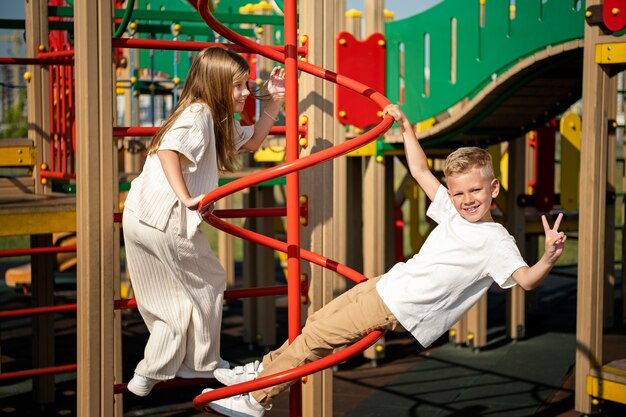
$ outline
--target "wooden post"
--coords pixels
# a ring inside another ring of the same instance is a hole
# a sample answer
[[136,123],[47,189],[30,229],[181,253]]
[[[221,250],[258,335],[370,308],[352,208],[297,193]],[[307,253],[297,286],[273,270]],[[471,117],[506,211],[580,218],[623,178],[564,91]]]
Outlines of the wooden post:
[[[50,159],[49,140],[50,127],[49,122],[50,113],[49,102],[49,72],[46,66],[29,65],[26,70],[32,75],[27,84],[28,110],[28,137],[37,148],[37,162],[40,164]],[[26,56],[37,57],[39,45],[48,46],[48,8],[46,2],[26,1],[25,18]],[[35,193],[42,194],[48,189],[40,183],[39,164],[33,170]]]
[[83,416],[113,416],[115,408],[113,399],[114,373],[114,311],[114,278],[120,274],[116,248],[119,244],[119,227],[113,224],[113,212],[116,207],[117,186],[116,155],[112,138],[113,117],[112,106],[114,88],[113,79],[114,73],[111,42],[112,34],[112,0],[95,0],[91,2],[75,2],[75,60],[77,152],[77,254],[78,259],[77,280],[77,299],[78,375],[77,414]]
[[[352,236],[348,231],[348,219],[350,218],[348,209],[350,202],[348,197],[349,191],[352,187],[348,187],[348,174],[349,158],[345,157],[339,157],[333,163],[334,167],[333,184],[333,206],[332,210],[334,222],[334,229],[333,234],[338,237],[335,241],[335,251],[334,255],[337,262],[354,267],[349,263],[348,256],[349,248],[347,236]],[[336,2],[335,21],[335,34],[345,30],[346,28],[345,14],[346,0],[340,0]],[[346,132],[343,125],[334,119],[334,126],[333,141],[335,146],[346,141]],[[335,276],[333,287],[333,296],[336,296],[346,291],[350,286],[350,282],[343,277]]]
[[[351,214],[346,218],[345,227],[345,233],[338,236],[350,236],[351,244],[346,248],[345,259],[346,264],[359,271],[363,271],[363,213],[362,209],[363,205],[362,185],[363,183],[363,157],[347,157],[345,161],[345,172],[346,191],[345,196],[341,199],[345,200],[346,212]],[[345,13],[345,30],[352,34],[355,38],[360,40],[362,37],[362,13],[353,10]],[[348,136],[354,137],[354,132]],[[338,170],[336,177],[341,174]],[[341,126],[340,130],[345,131]],[[349,284],[344,284],[347,288]],[[338,194],[340,190],[335,191]]]
[[[54,306],[54,255],[31,255],[32,299],[32,307]],[[33,368],[50,367],[55,365],[54,320],[53,315],[39,315],[33,317],[32,340]],[[55,386],[54,375],[46,375],[33,378],[33,400],[43,410],[55,403]],[[32,247],[52,246],[52,234],[38,234],[30,237]]]
[[[583,112],[581,146],[580,208],[579,235],[576,349],[575,396],[575,410],[582,413],[593,413],[594,409],[591,399],[586,390],[586,380],[591,368],[602,366],[603,297],[605,269],[606,207],[608,148],[608,123],[610,102],[616,100],[616,86],[605,70],[595,62],[596,46],[602,39],[599,26],[585,25],[584,38],[583,82],[582,98],[583,102]],[[587,8],[602,3],[598,0],[588,0]]]
[[[37,148],[37,163],[33,170],[33,181],[32,188],[35,193],[43,194],[47,189],[40,183],[39,164],[49,159],[49,103],[48,72],[47,67],[36,65],[28,65],[27,70],[32,76],[27,85],[28,137]],[[39,45],[48,45],[48,14],[47,5],[43,2],[26,2],[25,14],[26,56],[37,56]],[[53,283],[54,256],[41,255],[32,257],[32,284],[33,306],[49,306],[54,304]],[[54,366],[54,332],[52,315],[33,317],[33,364],[34,368]],[[33,401],[42,408],[55,403],[55,389],[54,376],[50,375],[33,378]],[[52,245],[52,235],[31,235],[31,247]]]
[[[515,239],[521,254],[524,258],[526,250],[525,210],[517,204],[517,196],[526,192],[526,188],[527,178],[525,170],[526,164],[526,141],[524,136],[509,142],[508,151],[508,187],[506,201],[505,225],[507,229]],[[518,284],[507,292],[507,333],[511,339],[517,340],[524,337],[525,333],[525,292]]]
[[[226,273],[226,286],[232,288],[235,284],[234,264],[233,243],[233,237],[225,232],[217,229],[218,239],[218,257]],[[217,201],[216,208],[221,209],[231,209],[233,205],[232,203],[233,199],[233,195],[229,195]]]
[[[363,267],[364,273],[369,279],[384,274],[386,266],[386,238],[385,234],[386,228],[385,222],[388,217],[385,212],[386,204],[386,164],[390,158],[384,158],[380,161],[374,156],[364,158],[365,169],[363,175],[363,243],[364,263]],[[384,32],[383,18],[384,6],[384,0],[365,0],[365,37],[377,32]],[[384,337],[363,353],[367,359],[375,360],[383,356],[384,348]]]
[[[301,243],[312,251],[334,259],[336,251],[335,242],[340,239],[334,235],[333,197],[334,169],[334,162],[319,165],[301,172],[301,194],[308,196],[309,212],[308,224],[301,231]],[[333,146],[333,136],[336,129],[333,106],[335,86],[330,82],[303,73],[300,78],[300,114],[308,117],[308,145],[300,151],[302,157]],[[308,61],[323,68],[334,70],[334,49],[337,6],[334,0],[304,0],[299,2],[300,18],[300,35],[309,36],[309,50]],[[333,416],[332,385],[332,371],[329,369],[309,377],[308,382],[303,385],[303,415],[309,417]],[[311,301],[309,312],[316,311],[333,299],[334,272],[305,263],[302,266],[302,274],[308,274],[310,281],[309,297]]]

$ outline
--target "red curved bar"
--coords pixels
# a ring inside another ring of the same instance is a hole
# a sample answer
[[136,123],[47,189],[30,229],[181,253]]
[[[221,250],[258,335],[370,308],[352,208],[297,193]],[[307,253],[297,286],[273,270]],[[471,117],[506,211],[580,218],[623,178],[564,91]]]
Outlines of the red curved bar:
[[116,137],[139,136],[152,136],[156,133],[159,128],[150,126],[152,127],[113,127],[113,136]]
[[6,311],[0,311],[0,319],[4,318],[24,316],[27,315],[33,315],[54,313],[65,312],[71,312],[76,311],[77,307],[77,303],[72,303],[74,304],[69,304],[54,306],[36,307],[34,308],[18,309]]
[[[116,137],[141,136],[153,136],[157,131],[159,127],[113,127],[113,136]],[[286,135],[286,126],[273,126],[270,130],[269,134],[276,135]],[[306,134],[307,130],[306,126],[299,126],[299,133],[302,135]]]
[[[235,236],[249,240],[255,243],[263,245],[272,249],[286,253],[288,252],[288,243],[239,227],[220,219],[215,216],[212,216],[207,219],[207,222],[217,228]],[[333,271],[357,283],[367,280],[365,276],[353,269],[321,255],[304,249],[300,249],[300,254],[301,258],[320,266]]]
[[217,389],[207,393],[201,394],[194,398],[193,404],[197,408],[205,411],[206,403],[215,400],[261,389],[271,386],[280,384],[315,373],[340,363],[352,357],[366,349],[377,341],[382,336],[384,332],[380,330],[374,330],[365,337],[346,348],[340,351],[328,356],[290,370],[268,376],[243,383]]
[[54,57],[61,58],[65,57],[69,58],[73,58],[75,54],[73,49],[66,49],[65,50],[57,51],[44,52],[40,52],[36,55],[40,58],[56,58]]
[[[242,298],[248,298],[262,296],[270,296],[286,294],[287,290],[287,286],[284,285],[280,286],[237,289],[224,291],[224,299],[226,300]],[[137,304],[136,299],[119,299],[114,301],[114,309],[126,309],[137,308]],[[77,304],[73,304],[75,310]],[[300,286],[303,288],[304,284]]]
[[22,256],[27,255],[50,254],[62,253],[69,252],[76,252],[76,246],[52,246],[50,247],[24,248],[20,249],[14,249],[0,250],[0,257]]
[[72,372],[77,370],[77,364],[69,364],[71,365],[66,365],[43,368],[28,370],[19,371],[4,373],[0,373],[0,380],[10,379],[24,377],[28,377],[44,375],[61,373]]
[[0,57],[0,65],[74,65],[74,59],[66,59],[50,57],[51,58],[24,58],[4,57]]
[[[298,70],[302,70],[313,75],[345,87],[369,98],[382,108],[390,103],[381,93],[356,81],[305,62],[294,60],[295,40],[295,2],[289,0],[285,4],[285,55],[256,43],[235,33],[214,19],[207,6],[208,0],[188,0],[198,11],[205,22],[215,31],[232,42],[243,46],[272,60],[284,63],[287,71],[287,121],[294,121],[297,116],[293,103],[297,102],[297,85],[293,86],[293,74]],[[297,153],[297,146],[293,146],[294,136],[293,125],[288,125],[287,134],[287,157],[285,163],[258,173],[231,182],[207,194],[200,203],[201,207],[220,198],[258,183],[282,176],[287,176],[287,188],[295,191],[290,197],[298,198],[298,188],[297,171],[345,154],[374,140],[385,132],[393,122],[393,117],[387,116],[381,123],[366,133],[350,141],[299,159]],[[322,256],[300,248],[298,226],[292,216],[295,212],[293,198],[287,198],[288,218],[293,222],[288,224],[288,239],[287,243],[232,225],[211,214],[205,216],[205,220],[221,230],[289,254],[289,271],[299,271],[299,262],[301,258],[337,272],[358,282],[364,280],[364,276],[354,270]],[[292,370],[236,386],[223,388],[194,398],[195,407],[202,407],[206,402],[274,385],[322,370],[364,350],[382,335],[383,331],[377,330],[346,349],[340,352]],[[300,415],[298,395],[298,390],[291,389],[290,415]],[[289,298],[290,312],[294,298],[290,287]],[[293,340],[292,324],[290,319],[289,339]],[[291,237],[291,233],[298,235],[295,239]]]
[[[184,41],[178,40],[162,40],[150,39],[128,38],[113,38],[111,46],[119,48],[149,49],[172,50],[198,51],[208,47],[215,46],[226,48],[241,53],[248,53],[252,50],[237,44],[228,44],[212,42]],[[284,47],[271,45],[265,47],[280,53],[284,50]],[[306,52],[305,48],[298,48],[298,54],[303,56]]]
[[286,216],[286,207],[275,207],[273,208],[259,208],[237,209],[217,209],[213,211],[216,216],[223,219],[230,218],[256,218],[277,217],[281,217]]
[[41,170],[40,171],[40,175],[42,178],[63,179],[73,179],[77,178],[75,173],[69,173],[57,171]]

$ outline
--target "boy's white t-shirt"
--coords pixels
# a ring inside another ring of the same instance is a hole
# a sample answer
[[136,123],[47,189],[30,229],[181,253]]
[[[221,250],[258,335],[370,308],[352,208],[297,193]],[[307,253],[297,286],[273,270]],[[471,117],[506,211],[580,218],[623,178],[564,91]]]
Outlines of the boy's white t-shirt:
[[382,276],[376,287],[382,299],[399,321],[418,341],[422,346],[427,347],[447,331],[488,289],[494,281],[502,288],[509,288],[516,284],[511,275],[517,269],[527,265],[521,256],[513,238],[501,224],[490,222],[470,222],[464,219],[453,206],[445,187],[441,184],[426,214],[438,223],[418,253],[405,263],[398,263]]
[[[184,110],[163,137],[159,150],[172,150],[182,154],[181,165],[185,182],[192,197],[205,194],[217,188],[219,177],[212,112],[206,104],[194,103]],[[148,155],[140,175],[131,182],[131,189],[125,202],[125,208],[133,211],[141,221],[160,230],[165,230],[170,214],[178,199],[168,182],[157,154]],[[203,220],[197,210],[190,210],[180,204],[180,217],[179,234],[189,239]],[[237,151],[252,137],[254,126],[242,126],[235,120],[235,130],[234,145]]]

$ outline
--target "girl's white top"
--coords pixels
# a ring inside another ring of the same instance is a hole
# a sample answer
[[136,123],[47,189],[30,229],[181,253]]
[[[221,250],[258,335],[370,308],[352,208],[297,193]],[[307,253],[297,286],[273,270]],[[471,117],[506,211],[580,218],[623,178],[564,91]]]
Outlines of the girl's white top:
[[[194,103],[184,110],[163,137],[159,150],[170,150],[178,152],[181,156],[181,166],[185,182],[192,197],[205,194],[217,188],[219,178],[214,129],[214,122],[211,111],[206,104]],[[131,188],[125,203],[125,208],[133,212],[143,222],[160,230],[164,230],[172,210],[176,205],[178,199],[166,178],[158,156],[154,153],[148,156],[140,175],[131,182]],[[180,211],[180,225],[179,230],[186,238],[190,238],[196,230],[202,219],[198,211],[188,209],[182,204],[177,204]],[[250,139],[254,131],[254,126],[242,126],[235,120],[235,130],[234,145],[237,151]]]
[[434,200],[427,211],[427,215],[438,223],[418,253],[405,263],[397,263],[378,282],[377,289],[384,302],[404,327],[426,348],[452,327],[460,318],[488,289],[494,281],[502,288],[508,288],[516,284],[511,275],[517,269],[527,265],[521,256],[513,238],[501,224],[490,222],[468,222],[456,211],[447,193],[447,189],[442,185],[438,189]]

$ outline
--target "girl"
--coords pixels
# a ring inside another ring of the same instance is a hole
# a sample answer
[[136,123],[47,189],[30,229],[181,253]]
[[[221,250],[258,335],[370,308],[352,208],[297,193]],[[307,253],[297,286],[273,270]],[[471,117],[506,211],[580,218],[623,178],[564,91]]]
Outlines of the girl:
[[236,53],[219,47],[212,47],[201,51],[192,63],[180,99],[170,115],[148,145],[148,155],[142,172],[134,181],[125,203],[123,227],[128,267],[139,310],[150,332],[143,358],[136,367],[134,375],[127,388],[136,395],[147,396],[156,383],[173,378],[212,378],[214,369],[230,367],[228,362],[220,358],[220,333],[225,272],[198,226],[203,221],[197,207],[204,196],[218,186],[218,172],[233,170],[237,151],[241,148],[254,152],[261,145],[277,117],[284,100],[284,70],[277,67],[272,70],[267,86],[270,100],[255,126],[242,127],[233,115],[242,112],[246,98],[250,95],[248,84],[250,70],[247,61]]

